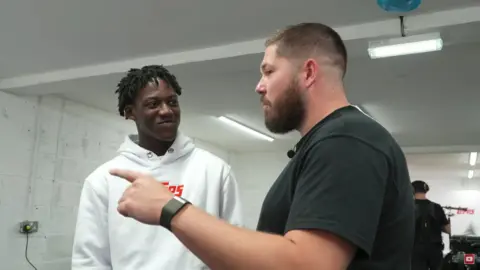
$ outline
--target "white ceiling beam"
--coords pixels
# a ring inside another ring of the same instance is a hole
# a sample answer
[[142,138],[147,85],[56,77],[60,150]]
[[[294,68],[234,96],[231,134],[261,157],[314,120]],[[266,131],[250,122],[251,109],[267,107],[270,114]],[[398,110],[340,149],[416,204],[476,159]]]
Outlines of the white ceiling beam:
[[432,146],[406,147],[402,147],[402,151],[403,150],[405,154],[423,154],[427,153],[431,154],[438,153],[461,153],[480,152],[480,145],[451,145],[447,146]]
[[[187,51],[133,59],[124,61],[111,62],[102,64],[59,70],[4,79],[0,81],[0,90],[6,90],[25,87],[42,84],[118,73],[122,73],[133,67],[139,67],[150,64],[162,64],[167,66],[233,57],[237,56],[260,53],[264,51],[264,38],[253,40],[218,46]],[[464,8],[419,15],[407,17],[405,21],[407,32],[424,31],[437,28],[480,21],[480,6]],[[344,40],[368,39],[399,35],[400,31],[398,18],[349,26],[335,27]]]
[[259,40],[240,42],[232,44],[212,47],[174,53],[139,58],[122,61],[111,62],[100,64],[74,68],[59,70],[10,78],[0,80],[0,90],[24,87],[47,83],[91,77],[125,72],[134,67],[140,67],[152,64],[161,64],[168,66],[225,58],[258,53],[258,47],[262,47],[262,44],[257,44]]
[[212,47],[153,56],[133,59],[122,61],[110,62],[102,64],[59,70],[4,79],[0,79],[0,90],[6,90],[15,88],[19,88],[48,83],[105,75],[125,72],[134,67],[140,67],[152,64],[161,64],[168,66],[226,58],[257,53],[262,49],[264,40],[253,40],[249,41],[241,42],[231,44]]
[[405,22],[407,33],[410,31],[420,31],[450,26],[472,23],[480,21],[480,5],[478,6],[474,6],[431,13],[418,15],[405,18]]

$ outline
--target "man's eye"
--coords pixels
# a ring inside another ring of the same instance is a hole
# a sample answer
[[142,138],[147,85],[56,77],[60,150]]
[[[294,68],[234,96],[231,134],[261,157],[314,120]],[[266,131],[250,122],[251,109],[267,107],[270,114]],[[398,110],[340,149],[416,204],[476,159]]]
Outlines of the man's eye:
[[147,105],[148,108],[156,108],[158,105],[158,103],[154,101],[150,102],[148,102]]
[[178,101],[176,100],[170,100],[169,102],[169,106],[177,106],[178,105]]

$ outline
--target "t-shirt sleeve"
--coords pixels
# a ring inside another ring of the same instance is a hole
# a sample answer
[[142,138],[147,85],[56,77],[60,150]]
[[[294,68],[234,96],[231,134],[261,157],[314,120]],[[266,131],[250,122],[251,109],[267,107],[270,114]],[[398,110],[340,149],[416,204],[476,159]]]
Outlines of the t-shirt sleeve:
[[316,143],[306,152],[300,171],[285,231],[304,229],[316,229],[330,232],[354,244],[365,255],[370,256],[376,234],[381,213],[389,170],[386,156],[372,147],[355,138],[345,137],[334,137]]
[[449,224],[450,222],[447,217],[441,205],[437,204],[435,205],[436,207],[437,215],[439,219],[441,225],[444,226]]

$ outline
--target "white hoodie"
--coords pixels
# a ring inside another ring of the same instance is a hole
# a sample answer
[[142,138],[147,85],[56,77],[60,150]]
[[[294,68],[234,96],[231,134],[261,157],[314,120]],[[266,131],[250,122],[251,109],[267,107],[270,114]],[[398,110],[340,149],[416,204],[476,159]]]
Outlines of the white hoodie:
[[142,148],[136,143],[137,137],[133,135],[128,136],[118,151],[119,155],[95,170],[85,181],[80,200],[72,257],[72,270],[185,270],[208,269],[205,265],[195,256],[172,234],[162,227],[146,225],[120,215],[117,211],[118,201],[129,184],[126,180],[109,175],[109,169],[116,168],[147,172],[168,186],[172,192],[183,197],[209,213],[237,226],[241,225],[241,208],[236,180],[229,166],[221,159],[206,151],[195,147],[191,139],[180,134],[164,156],[160,157],[149,151]]

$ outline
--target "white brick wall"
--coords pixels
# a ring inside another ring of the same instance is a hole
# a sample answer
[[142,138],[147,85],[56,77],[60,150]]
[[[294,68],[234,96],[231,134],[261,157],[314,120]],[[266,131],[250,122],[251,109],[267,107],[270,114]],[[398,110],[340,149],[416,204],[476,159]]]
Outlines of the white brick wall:
[[114,116],[51,96],[41,97],[20,98],[0,92],[0,124],[1,128],[0,141],[0,214],[2,221],[0,225],[0,255],[1,269],[32,269],[26,263],[24,256],[25,236],[17,232],[19,222],[25,219],[40,221],[39,233],[31,235],[29,251],[29,257],[38,269],[59,270],[69,269],[73,232],[76,219],[76,210],[83,180],[94,168],[114,155],[116,149],[128,132],[134,130],[134,126]]
[[[94,168],[113,156],[127,133],[135,131],[134,124],[124,120],[120,117],[52,96],[20,98],[0,91],[0,270],[23,270],[32,269],[27,263],[24,257],[26,240],[24,235],[18,233],[18,222],[27,219],[40,221],[39,232],[30,236],[29,251],[29,258],[39,270],[70,270],[70,260],[73,235],[76,220],[77,206],[83,180]],[[199,146],[229,161],[229,152],[201,141],[194,140]]]

